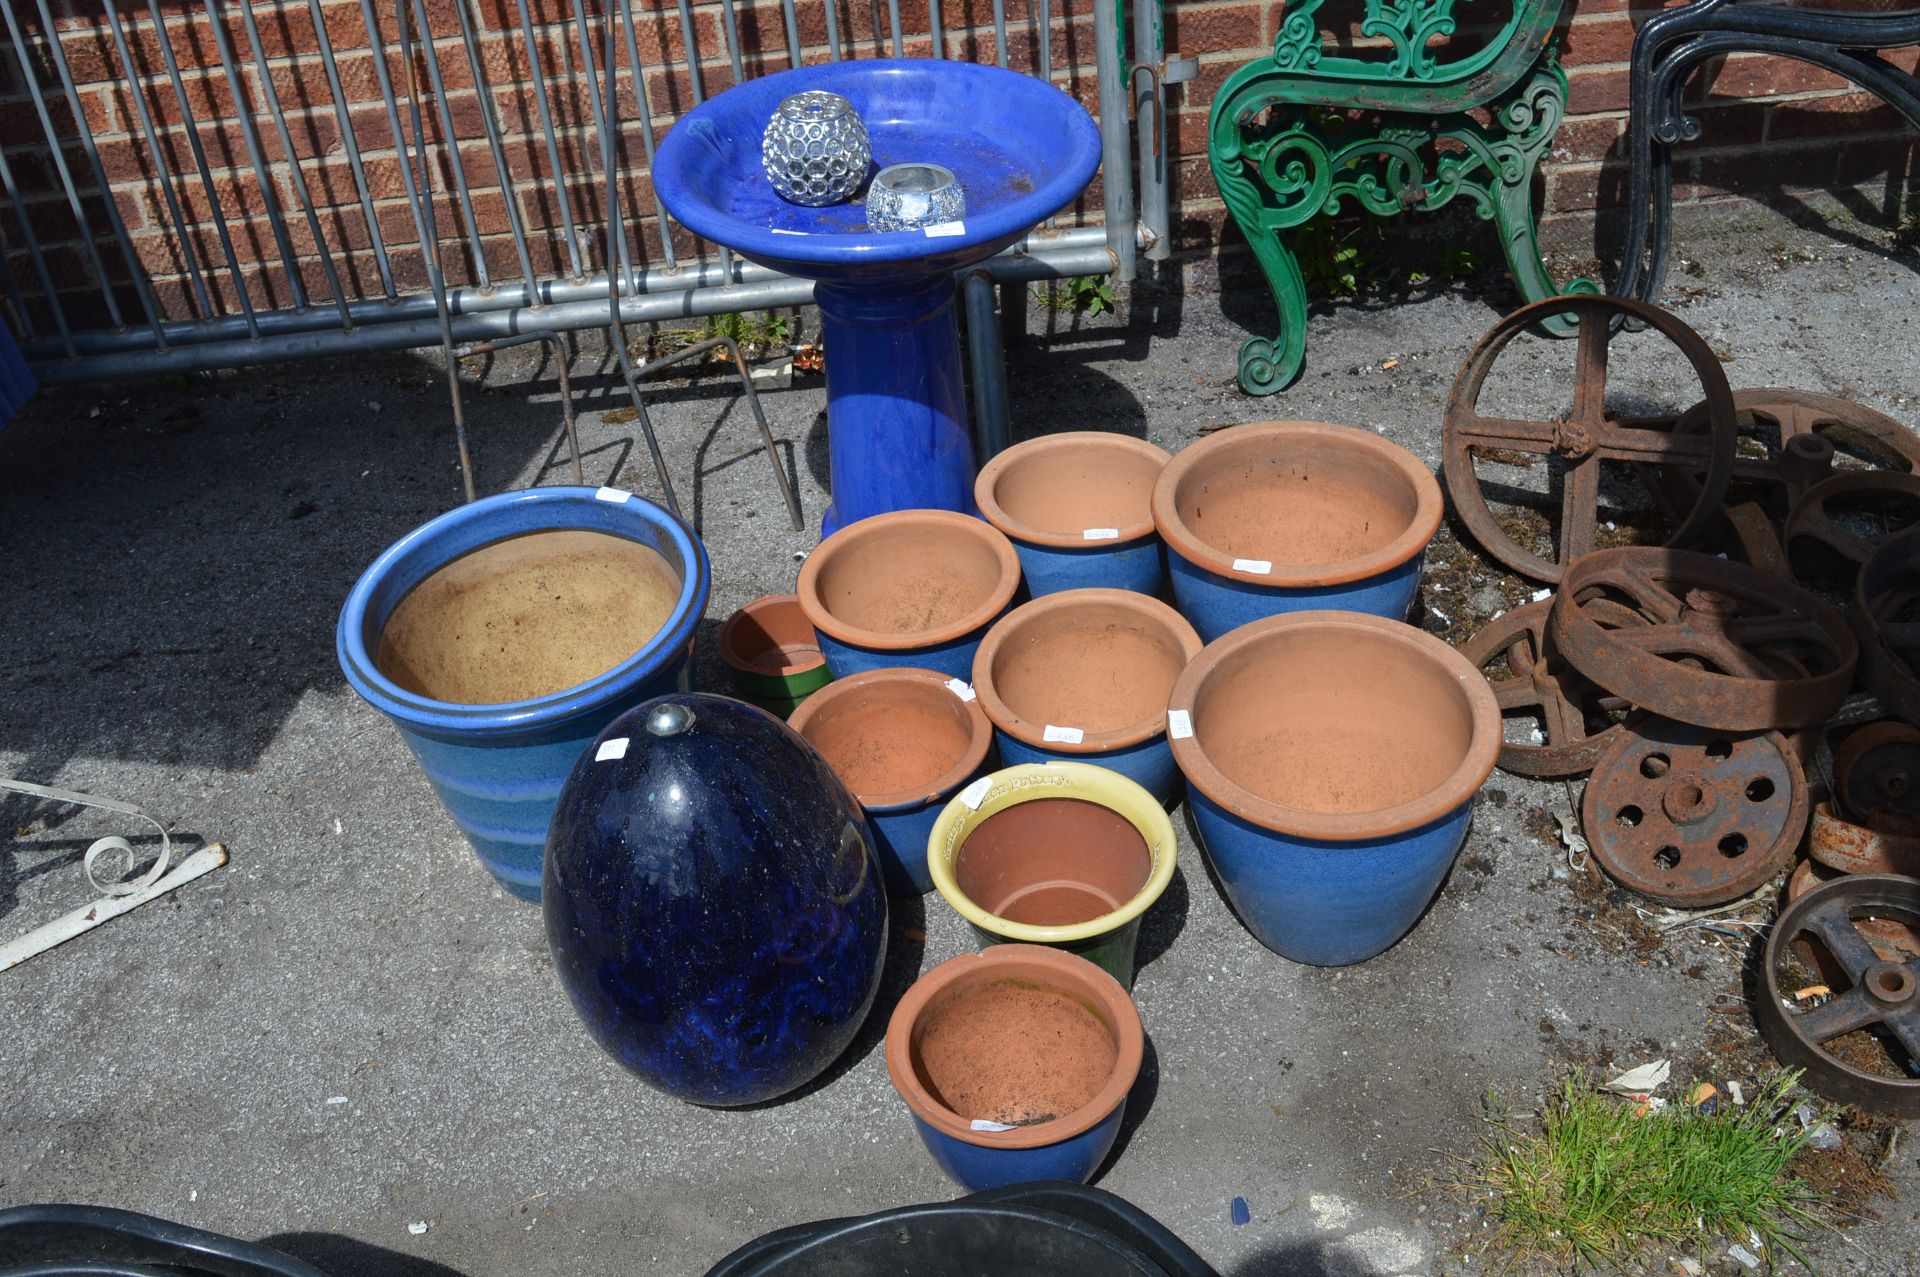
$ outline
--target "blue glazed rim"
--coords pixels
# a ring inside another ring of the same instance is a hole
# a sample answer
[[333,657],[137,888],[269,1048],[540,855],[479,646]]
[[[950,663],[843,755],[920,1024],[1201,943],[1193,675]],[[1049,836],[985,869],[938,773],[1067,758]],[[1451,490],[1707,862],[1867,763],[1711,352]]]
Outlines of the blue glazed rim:
[[956,245],[1010,241],[1071,203],[1097,172],[1101,156],[1100,132],[1084,108],[1066,92],[1034,77],[992,66],[929,58],[875,59],[803,67],[752,79],[692,109],[675,124],[660,145],[653,170],[656,189],[672,215],[694,233],[747,255],[811,265],[857,265],[918,261],[928,256],[930,241],[921,236],[879,232],[799,236],[780,234],[721,213],[695,194],[682,174],[699,166],[697,156],[680,154],[701,141],[725,137],[746,117],[754,121],[751,145],[758,153],[761,128],[781,99],[795,93],[819,88],[850,97],[861,112],[864,83],[884,76],[924,75],[928,66],[939,65],[943,74],[976,80],[975,98],[1020,102],[1037,111],[1042,103],[1067,107],[1065,131],[1071,143],[1050,178],[1020,199],[966,214],[966,232]]
[[[661,664],[663,657],[689,645],[707,606],[712,572],[704,547],[683,519],[643,497],[617,489],[555,485],[498,494],[460,506],[417,527],[384,550],[357,580],[342,608],[337,626],[336,651],[341,668],[353,689],[377,709],[409,727],[468,735],[498,735],[547,726],[603,706],[608,698]],[[687,568],[674,610],[660,630],[632,656],[596,677],[545,696],[521,701],[466,705],[436,700],[407,691],[381,673],[367,645],[368,621],[376,616],[381,626],[408,592],[433,572],[465,554],[527,532],[554,530],[593,530],[621,536],[616,519],[530,520],[527,526],[512,526],[502,512],[529,513],[546,507],[556,511],[577,507],[604,516],[611,511],[627,511],[657,530]]]

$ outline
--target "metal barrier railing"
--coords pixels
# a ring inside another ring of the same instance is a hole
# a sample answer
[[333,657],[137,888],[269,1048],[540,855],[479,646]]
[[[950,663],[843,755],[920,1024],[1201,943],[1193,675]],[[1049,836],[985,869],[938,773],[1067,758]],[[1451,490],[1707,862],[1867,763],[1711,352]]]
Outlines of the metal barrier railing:
[[[1128,66],[1117,5],[1029,0],[1022,25],[996,0],[978,23],[956,27],[932,0],[925,33],[903,28],[900,0],[654,0],[458,0],[432,8],[420,0],[97,0],[98,18],[59,17],[46,0],[5,3],[0,112],[32,116],[40,135],[12,128],[0,147],[0,298],[37,374],[49,383],[241,366],[301,357],[456,343],[803,304],[812,288],[694,239],[672,221],[647,182],[657,131],[716,87],[785,66],[862,54],[969,56],[990,40],[996,62],[1055,81],[1084,79],[1084,59],[1055,63],[1055,43],[1083,44],[1079,23],[1092,19],[1094,82],[1103,137],[1104,225],[1042,229],[968,277],[966,304],[975,327],[992,328],[994,283],[1102,273],[1131,278],[1137,248],[1164,257],[1167,239],[1162,64]],[[1137,0],[1135,38],[1157,58],[1160,0]],[[1139,117],[1141,207],[1152,224],[1135,219],[1130,91]]]

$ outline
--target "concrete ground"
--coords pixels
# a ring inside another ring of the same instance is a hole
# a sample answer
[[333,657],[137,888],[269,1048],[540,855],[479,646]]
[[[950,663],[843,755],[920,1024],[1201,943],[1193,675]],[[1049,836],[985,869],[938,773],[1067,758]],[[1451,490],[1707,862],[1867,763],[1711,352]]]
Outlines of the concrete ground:
[[[890,1089],[878,1046],[887,1008],[916,973],[968,946],[939,898],[897,906],[883,999],[854,1046],[817,1086],[755,1111],[699,1110],[648,1090],[592,1045],[552,978],[538,911],[506,897],[482,871],[389,726],[344,685],[333,656],[334,618],[351,582],[384,545],[460,499],[444,380],[427,357],[394,357],[44,394],[0,438],[0,774],[136,801],[233,852],[229,867],[0,976],[0,1204],[73,1199],[127,1207],[281,1246],[338,1274],[696,1274],[750,1237],[792,1223],[951,1196]],[[1148,920],[1136,996],[1152,1043],[1119,1150],[1098,1182],[1149,1210],[1235,1277],[1398,1277],[1489,1268],[1477,1203],[1454,1187],[1488,1133],[1486,1101],[1527,1109],[1571,1067],[1673,1057],[1680,1075],[1745,1076],[1765,1060],[1739,1007],[1743,944],[1702,928],[1653,933],[1627,899],[1569,867],[1548,836],[1574,791],[1495,773],[1460,864],[1416,931],[1386,955],[1344,971],[1301,968],[1256,945],[1224,906],[1183,824],[1180,874]],[[1249,400],[1232,385],[1234,351],[1272,312],[1259,291],[1138,290],[1119,317],[1080,322],[1036,304],[1010,371],[1017,433],[1114,428],[1178,449],[1210,426],[1282,416],[1368,425],[1438,465],[1441,406],[1462,355],[1513,299],[1489,271],[1473,282],[1317,309],[1305,377],[1281,397]],[[1848,395],[1904,420],[1920,419],[1920,277],[1874,227],[1842,222],[1812,231],[1751,211],[1680,231],[1693,264],[1667,296],[1717,350],[1734,385],[1781,385]],[[782,457],[801,481],[809,532],[791,532],[734,388],[715,378],[661,390],[651,401],[680,496],[711,549],[715,582],[698,683],[722,691],[710,644],[717,622],[754,595],[790,588],[824,504],[820,381],[763,396]],[[0,934],[12,935],[87,900],[80,851],[127,822],[19,799],[0,802]],[[505,359],[472,372],[473,449],[485,491],[562,480],[552,369]],[[1823,1272],[1866,1276],[1920,1272],[1919,1163],[1903,1148],[1886,1167],[1902,1197],[1873,1205],[1886,1218],[1814,1240]],[[1529,590],[1460,547],[1451,523],[1435,550],[1423,623],[1457,639]],[[588,481],[656,490],[633,426],[601,417],[624,400],[600,355],[577,364]],[[1491,392],[1535,412],[1561,406],[1571,345],[1526,341]],[[1693,385],[1648,336],[1615,348],[1619,402],[1691,403]]]

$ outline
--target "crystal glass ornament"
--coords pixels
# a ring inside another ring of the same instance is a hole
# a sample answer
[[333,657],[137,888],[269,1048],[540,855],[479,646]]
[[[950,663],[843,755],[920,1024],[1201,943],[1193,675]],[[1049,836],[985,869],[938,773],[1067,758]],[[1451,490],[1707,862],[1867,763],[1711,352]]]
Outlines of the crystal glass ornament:
[[863,123],[847,99],[831,92],[813,90],[791,95],[780,102],[763,135],[762,164],[767,177],[779,196],[796,204],[818,207],[849,200],[865,179],[871,162],[870,143]]
[[961,220],[965,210],[964,193],[953,173],[945,167],[929,163],[904,163],[886,167],[875,176],[866,198],[867,223],[871,230],[881,232],[908,230]]

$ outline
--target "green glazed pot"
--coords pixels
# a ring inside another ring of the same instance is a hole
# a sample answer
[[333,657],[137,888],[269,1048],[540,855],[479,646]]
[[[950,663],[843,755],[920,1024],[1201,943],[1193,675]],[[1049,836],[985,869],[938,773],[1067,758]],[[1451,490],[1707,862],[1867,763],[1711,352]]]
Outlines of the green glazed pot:
[[757,598],[731,615],[719,631],[718,648],[740,696],[784,720],[812,693],[833,679],[821,653],[812,626],[800,609],[796,595],[776,595]]

